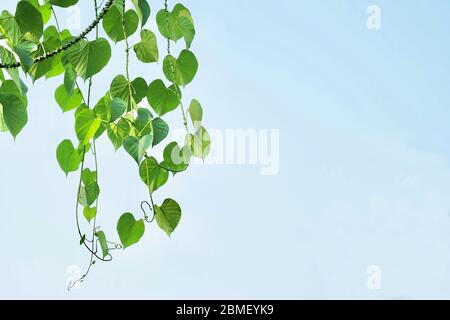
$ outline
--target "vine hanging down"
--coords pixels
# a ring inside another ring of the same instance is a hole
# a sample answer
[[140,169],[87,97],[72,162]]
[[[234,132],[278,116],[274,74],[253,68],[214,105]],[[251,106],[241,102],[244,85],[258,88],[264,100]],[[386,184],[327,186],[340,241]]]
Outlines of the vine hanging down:
[[[182,89],[192,82],[198,70],[198,61],[190,49],[196,32],[192,15],[184,5],[176,4],[171,11],[167,0],[162,3],[155,18],[159,34],[167,41],[166,54],[162,62],[162,70],[166,79],[147,80],[141,77],[131,79],[129,67],[130,59],[135,56],[142,64],[157,63],[160,59],[157,34],[146,27],[151,17],[151,9],[148,0],[132,0],[134,8],[126,8],[125,0],[109,0],[102,6],[93,0],[94,21],[79,35],[74,37],[67,29],[61,30],[54,7],[67,8],[77,4],[79,0],[46,0],[42,3],[37,0],[22,0],[17,3],[15,14],[4,10],[0,15],[0,63],[0,131],[10,133],[15,139],[28,121],[27,87],[22,77],[30,77],[34,82],[42,78],[62,77],[62,84],[55,90],[55,100],[63,112],[74,111],[75,118],[74,131],[77,140],[65,139],[56,148],[56,159],[65,174],[80,172],[76,200],[75,217],[80,243],[90,255],[89,264],[85,273],[78,281],[83,281],[97,261],[112,261],[112,250],[125,249],[139,242],[145,232],[146,225],[155,222],[170,237],[181,220],[181,207],[175,200],[168,198],[158,205],[154,195],[173,176],[184,171],[189,167],[192,157],[206,158],[210,149],[210,137],[203,125],[203,110],[198,100],[194,99],[186,107],[183,101]],[[114,238],[98,227],[100,186],[99,175],[99,166],[96,143],[103,136],[107,136],[116,150],[122,148],[136,165],[136,172],[148,190],[149,199],[141,202],[142,218],[129,212],[121,215],[117,223],[118,243],[110,240]],[[116,44],[123,41],[125,45],[124,59],[125,65],[124,75],[120,74],[114,77],[109,88],[99,101],[92,103],[93,80],[109,63],[112,51],[110,41]],[[154,147],[165,142],[169,134],[169,126],[163,118],[176,109],[180,111],[182,124],[186,131],[186,137],[183,145],[173,142],[167,143],[159,160]],[[184,44],[177,58],[171,54],[172,45],[183,39]],[[139,30],[140,40],[130,45],[130,38]],[[92,153],[94,167],[88,168],[86,160]],[[109,40],[100,37],[100,23]],[[83,90],[79,84],[80,79],[87,82],[87,90]],[[151,108],[143,107],[145,99]],[[70,283],[69,289],[76,283]]]

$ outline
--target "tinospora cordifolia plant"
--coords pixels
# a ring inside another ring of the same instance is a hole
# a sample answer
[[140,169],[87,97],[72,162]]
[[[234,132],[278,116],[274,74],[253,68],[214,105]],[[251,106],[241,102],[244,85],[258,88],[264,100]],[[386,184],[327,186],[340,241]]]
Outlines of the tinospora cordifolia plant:
[[[112,250],[124,249],[139,242],[145,232],[146,225],[155,222],[170,237],[181,220],[181,207],[173,198],[157,201],[155,193],[177,174],[187,170],[193,157],[205,159],[210,151],[210,137],[203,125],[203,108],[195,98],[186,105],[182,92],[183,88],[192,82],[198,70],[198,62],[191,48],[196,32],[191,12],[183,5],[179,3],[170,8],[167,1],[154,1],[153,5],[157,7],[157,13],[153,14],[148,0],[132,0],[132,6],[127,8],[124,0],[91,1],[95,19],[78,35],[73,35],[66,29],[61,29],[54,7],[67,8],[78,4],[78,0],[22,0],[17,3],[15,12],[2,11],[0,17],[0,132],[8,132],[15,138],[22,131],[28,120],[27,110],[28,106],[26,79],[31,79],[33,83],[41,79],[59,77],[63,83],[55,89],[55,102],[63,112],[74,112],[74,138],[64,140],[56,148],[56,157],[60,167],[65,174],[78,172],[79,180],[76,197],[76,228],[80,243],[90,255],[89,264],[86,271],[78,281],[83,281],[97,261],[112,261]],[[142,216],[128,212],[121,215],[117,223],[118,242],[113,241],[115,235],[98,227],[101,210],[99,206],[100,186],[96,143],[102,138],[109,139],[116,150],[123,149],[136,165],[136,171],[148,191],[148,200],[141,202]],[[112,49],[118,42],[123,42],[125,47],[123,54],[125,69],[113,78],[109,88],[103,88],[105,93],[97,102],[92,99],[95,78],[110,62]],[[144,64],[159,63],[163,51],[165,56],[162,60],[162,69],[165,79],[131,78],[129,67],[130,59],[137,59]],[[166,141],[169,134],[169,126],[164,119],[165,114],[180,111],[180,120],[186,132],[184,144]],[[152,149],[159,144],[164,144],[164,152],[158,156]],[[147,25],[153,16],[158,30],[150,30]],[[178,56],[173,56],[171,50],[174,45],[181,46]],[[158,47],[158,36],[164,38],[164,48]],[[89,168],[86,161],[88,157],[93,157],[93,167]],[[133,36],[139,39],[130,44]]]

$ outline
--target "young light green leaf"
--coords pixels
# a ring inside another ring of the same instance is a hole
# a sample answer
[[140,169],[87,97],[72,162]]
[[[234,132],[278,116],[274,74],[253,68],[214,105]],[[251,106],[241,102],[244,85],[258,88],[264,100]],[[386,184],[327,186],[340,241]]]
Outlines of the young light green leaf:
[[101,119],[103,123],[109,123],[111,119],[111,99],[110,94],[108,91],[97,103],[93,109],[97,117]]
[[195,99],[193,99],[190,105],[188,110],[191,120],[196,131],[197,131],[201,128],[201,124],[203,119],[203,110],[200,103]]
[[55,92],[55,99],[62,111],[65,112],[78,108],[82,103],[82,97],[81,93],[78,88],[74,90],[72,95],[70,96],[69,96],[65,86],[64,85],[60,85]]
[[83,210],[83,214],[86,219],[90,224],[91,220],[95,218],[97,213],[97,208],[95,207],[89,208],[91,207],[85,207]]
[[96,116],[93,110],[89,109],[85,109],[79,113],[76,117],[75,126],[75,131],[78,138],[81,144],[82,145],[86,145],[95,135],[101,124],[101,119]]
[[161,207],[155,205],[154,209],[155,217],[159,227],[166,232],[166,234],[170,237],[178,225],[181,218],[181,208],[175,200],[171,199],[166,199]]
[[185,154],[184,150],[180,148],[177,142],[172,142],[164,148],[163,156],[164,160],[160,165],[167,170],[175,173],[180,172],[186,170],[189,165],[189,160],[190,154]]
[[168,179],[168,174],[167,170],[163,169],[164,168],[159,167],[157,160],[153,157],[149,157],[143,161],[139,168],[139,173],[142,180],[149,188],[150,192],[154,192],[166,183]]
[[193,156],[200,158],[204,160],[205,160],[208,155],[209,155],[211,147],[211,138],[207,130],[203,127],[202,127],[195,133],[197,134],[193,135],[189,134],[187,138],[188,144],[189,146]]
[[117,225],[117,231],[122,244],[124,249],[127,248],[136,243],[141,239],[145,232],[145,227],[143,219],[137,221],[131,213],[124,213],[120,218]]
[[85,186],[81,186],[80,191],[79,198],[79,202],[82,206],[86,207],[90,207],[96,200],[100,194],[100,190],[98,184],[95,182]]
[[79,153],[77,149],[74,148],[72,141],[68,140],[63,140],[57,148],[56,154],[57,160],[61,168],[66,175],[66,177],[69,172],[73,172],[77,171],[81,163],[82,157]]

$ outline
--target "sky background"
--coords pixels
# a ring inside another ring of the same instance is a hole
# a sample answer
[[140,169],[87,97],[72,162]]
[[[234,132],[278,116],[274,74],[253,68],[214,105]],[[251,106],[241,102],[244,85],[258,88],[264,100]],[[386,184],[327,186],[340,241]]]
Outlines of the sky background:
[[[185,0],[196,21],[197,35],[192,48],[201,65],[197,77],[185,92],[185,99],[199,98],[205,110],[205,126],[210,129],[280,129],[280,170],[276,176],[262,176],[257,165],[194,165],[185,173],[170,181],[156,196],[158,203],[170,196],[178,200],[183,210],[182,221],[170,240],[156,225],[147,226],[146,234],[139,244],[115,255],[112,263],[96,265],[81,289],[67,292],[68,266],[87,267],[89,256],[78,244],[74,215],[77,174],[65,178],[55,159],[56,146],[65,138],[75,139],[72,113],[62,114],[52,96],[62,78],[37,82],[29,91],[29,122],[15,143],[9,134],[0,135],[0,203],[1,223],[0,298],[123,299],[287,299],[314,298],[373,299],[450,298],[450,126],[450,65],[449,22],[450,2],[443,0],[422,1],[342,0],[305,1],[301,0],[198,1]],[[116,153],[105,137],[98,144],[101,195],[98,221],[105,233],[116,240],[115,223],[122,213],[129,211],[139,215],[139,202],[146,198],[146,188],[140,181],[134,161],[121,150]],[[123,44],[118,44],[108,67],[94,79],[94,102],[103,96],[114,76],[124,72]],[[133,78],[142,75],[151,80],[161,76],[160,65],[145,65],[133,61],[130,71]],[[382,30],[367,29],[368,5],[379,5],[382,16]],[[382,284],[379,290],[370,290],[367,284],[369,266],[378,266]],[[87,27],[93,16],[90,1],[81,0],[81,28]],[[180,113],[169,116],[172,129],[180,127]],[[163,1],[150,1],[153,20]],[[57,10],[62,27],[67,23],[68,11]],[[14,3],[2,1],[2,7],[13,11]],[[153,21],[148,27],[156,32]]]

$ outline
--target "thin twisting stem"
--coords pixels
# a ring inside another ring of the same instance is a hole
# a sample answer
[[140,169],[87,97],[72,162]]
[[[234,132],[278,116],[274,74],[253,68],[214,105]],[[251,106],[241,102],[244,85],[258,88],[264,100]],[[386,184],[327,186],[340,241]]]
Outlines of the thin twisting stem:
[[[95,163],[96,181],[98,185],[98,162],[96,144],[96,139],[94,136],[93,140],[93,144],[94,160]],[[95,234],[97,218],[97,213],[94,218],[92,239],[95,239]],[[98,7],[97,0],[94,0],[95,12],[96,15],[98,15]],[[92,77],[90,78],[89,91],[89,98],[90,96],[92,84]],[[99,200],[97,196],[96,202],[96,206],[97,212],[98,214],[98,204]],[[96,39],[98,39],[98,26],[96,26]],[[93,251],[94,249],[94,243],[97,243],[94,240],[93,245]]]
[[82,173],[84,169],[85,161],[86,147],[83,147],[82,158],[81,164],[80,175],[79,179],[77,195],[76,204],[76,211],[75,211],[77,230],[79,234],[80,238],[81,240],[83,236],[80,226],[79,221],[79,199],[81,191],[82,177]]
[[[77,282],[82,282],[88,275],[92,267],[95,262],[94,257],[101,261],[111,261],[113,256],[109,255],[106,257],[100,257],[97,253],[96,227],[97,217],[97,213],[93,219],[92,232],[92,240],[88,241],[91,245],[91,247],[89,247],[85,239],[84,244],[90,253],[90,259],[89,264],[86,271],[81,278],[70,284],[68,288],[69,290],[75,286]],[[79,216],[78,212],[79,208],[78,200],[80,196],[81,186],[81,179],[84,168],[85,146],[83,152],[83,157],[78,191],[76,212],[77,226],[80,237],[82,237],[80,228],[79,223]],[[92,141],[92,145],[94,158],[95,166],[96,183],[98,184],[98,162],[96,145],[96,141],[95,136]],[[87,106],[90,107],[92,84],[93,86],[92,76],[89,80],[87,102],[88,100]],[[97,0],[94,0],[95,11],[96,17],[98,14],[98,9]],[[98,208],[99,198],[97,197],[95,206],[98,214]],[[96,26],[96,39],[98,39],[98,26]]]
[[[93,220],[92,233],[92,243],[91,252],[95,252],[97,252],[96,245],[97,245],[96,236],[95,237],[97,219],[98,209],[99,198],[97,197],[95,206],[96,208],[96,214]],[[97,157],[96,140],[94,136],[92,144],[94,156],[95,170],[96,182],[98,185],[98,161]],[[91,93],[92,86],[93,82],[92,81],[92,76],[89,81],[88,100],[88,107],[90,107]],[[92,266],[94,255],[91,253],[91,259],[90,264],[86,273],[85,272],[85,276],[87,276]],[[97,0],[94,0],[95,14],[98,15],[98,9]],[[98,39],[98,26],[96,26],[96,39]]]

